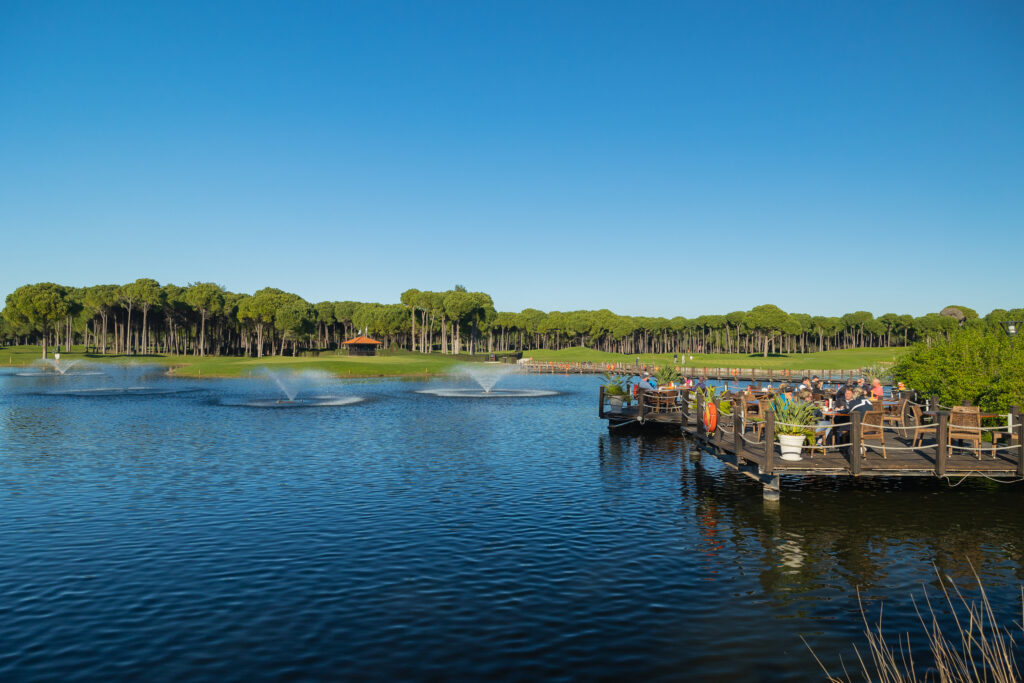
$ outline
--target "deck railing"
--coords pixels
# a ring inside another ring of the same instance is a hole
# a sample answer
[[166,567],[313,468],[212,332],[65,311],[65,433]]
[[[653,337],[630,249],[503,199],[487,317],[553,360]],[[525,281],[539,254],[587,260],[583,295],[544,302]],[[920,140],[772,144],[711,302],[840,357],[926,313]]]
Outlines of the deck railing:
[[[865,369],[843,370],[805,369],[796,370],[744,368],[700,367],[679,364],[676,369],[685,377],[699,378],[703,377],[709,380],[731,382],[797,382],[803,377],[810,377],[816,375],[826,384],[836,384],[868,376],[869,371]],[[664,366],[645,363],[633,363],[551,362],[525,362],[518,365],[529,373],[556,374],[601,374],[606,372],[627,375],[641,375],[644,371],[653,373]]]
[[[851,475],[880,474],[898,476],[902,474],[932,472],[936,477],[977,475],[1004,478],[1014,476],[1024,479],[1024,428],[1019,407],[1014,406],[1006,416],[1008,424],[988,427],[956,427],[979,435],[978,443],[950,441],[950,410],[939,410],[932,424],[864,424],[862,412],[852,412],[848,425],[848,441],[831,444],[804,444],[801,448],[803,459],[798,461],[781,460],[774,412],[768,411],[760,422],[760,437],[747,429],[753,423],[745,417],[741,406],[732,405],[731,418],[722,419],[721,396],[714,399],[719,420],[714,431],[709,433],[704,422],[705,400],[703,393],[683,390],[681,426],[700,440],[756,465],[760,473],[770,475],[791,471],[805,474],[820,471],[844,471]],[[992,441],[984,441],[983,434],[993,434]],[[865,437],[865,426],[870,426],[871,437]],[[917,431],[927,432],[927,437],[917,438]],[[1009,438],[999,439],[1005,433]]]

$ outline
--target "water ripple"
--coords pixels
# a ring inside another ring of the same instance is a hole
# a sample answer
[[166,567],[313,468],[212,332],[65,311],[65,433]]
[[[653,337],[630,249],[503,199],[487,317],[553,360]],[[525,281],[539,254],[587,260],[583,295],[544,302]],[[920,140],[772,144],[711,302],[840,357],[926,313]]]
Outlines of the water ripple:
[[[374,679],[487,678],[503,679],[798,680],[819,674],[799,635],[832,665],[859,639],[858,587],[873,609],[882,599],[893,631],[917,626],[910,594],[935,584],[934,567],[966,587],[978,569],[1001,616],[1019,616],[1019,585],[1024,579],[1024,527],[1017,489],[970,481],[952,491],[933,481],[784,481],[781,504],[765,504],[756,485],[699,452],[685,437],[610,436],[594,414],[594,377],[503,377],[498,388],[553,392],[550,396],[502,401],[419,395],[417,391],[459,388],[450,382],[316,382],[315,394],[345,405],[325,410],[237,409],[240,404],[280,400],[268,380],[196,381],[146,377],[151,392],[78,391],[8,374],[0,377],[0,500],[6,516],[0,538],[0,677],[6,679]],[[74,389],[105,388],[80,377]]]

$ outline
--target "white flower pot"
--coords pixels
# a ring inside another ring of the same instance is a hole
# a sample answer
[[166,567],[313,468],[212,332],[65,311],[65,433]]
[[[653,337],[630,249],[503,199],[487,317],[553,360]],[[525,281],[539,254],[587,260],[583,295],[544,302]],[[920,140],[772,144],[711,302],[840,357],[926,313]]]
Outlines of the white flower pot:
[[623,398],[616,396],[610,396],[608,400],[610,407],[610,412],[615,413],[621,413],[623,406]]
[[805,435],[780,435],[777,437],[780,444],[781,452],[781,459],[788,461],[798,461],[802,460],[801,453],[801,447],[805,442]]

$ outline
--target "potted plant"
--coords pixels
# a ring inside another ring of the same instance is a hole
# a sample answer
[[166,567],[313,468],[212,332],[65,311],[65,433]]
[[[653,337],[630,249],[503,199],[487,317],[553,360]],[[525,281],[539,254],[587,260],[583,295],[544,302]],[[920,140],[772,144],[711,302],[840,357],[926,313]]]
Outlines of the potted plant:
[[808,439],[813,437],[817,419],[815,415],[815,407],[812,403],[793,399],[787,401],[783,396],[777,396],[771,401],[775,420],[775,430],[780,446],[782,460],[797,461],[801,460],[801,448]]
[[654,375],[660,388],[674,384],[681,383],[681,375],[674,365],[666,365],[656,369]]
[[623,404],[629,402],[629,392],[627,386],[628,376],[605,372],[601,378],[603,384],[604,394],[610,404],[611,412],[617,413],[622,411]]

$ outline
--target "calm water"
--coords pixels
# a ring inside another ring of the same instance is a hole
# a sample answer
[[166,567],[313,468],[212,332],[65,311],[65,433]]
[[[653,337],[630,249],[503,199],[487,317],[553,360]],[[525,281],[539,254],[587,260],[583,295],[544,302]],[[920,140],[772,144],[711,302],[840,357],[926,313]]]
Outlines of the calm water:
[[819,672],[799,636],[803,635],[831,667],[861,639],[856,589],[875,607],[884,599],[887,624],[895,631],[917,625],[910,596],[935,583],[934,565],[967,586],[974,563],[1001,617],[1020,616],[1020,585],[1024,580],[1024,489],[970,481],[954,489],[932,482],[865,483],[784,481],[781,503],[764,503],[758,486],[697,452],[684,437],[611,437],[596,416],[596,379],[589,377],[509,377],[498,386],[554,390],[557,396],[477,400],[416,393],[455,383],[309,381],[299,393],[339,404],[320,408],[275,403],[281,394],[269,380],[172,381],[137,369],[80,378],[0,377],[0,679],[39,679],[557,679],[633,678],[660,680],[797,680]]

